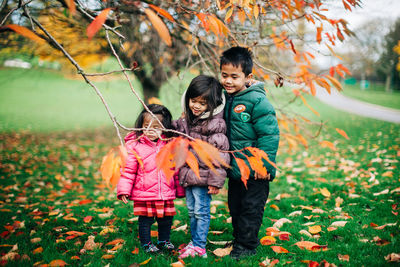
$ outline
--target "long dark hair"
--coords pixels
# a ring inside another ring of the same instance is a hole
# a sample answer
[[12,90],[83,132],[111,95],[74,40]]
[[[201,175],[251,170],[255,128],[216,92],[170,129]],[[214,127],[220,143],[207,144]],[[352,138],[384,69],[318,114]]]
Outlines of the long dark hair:
[[201,96],[206,100],[208,107],[207,111],[211,113],[208,119],[212,119],[214,109],[223,103],[222,98],[222,86],[217,79],[211,76],[203,75],[199,75],[192,80],[186,92],[185,99],[185,108],[186,118],[189,124],[193,124],[196,117],[193,115],[189,107],[189,100]]
[[[161,122],[163,126],[167,129],[173,129],[172,124],[172,116],[169,110],[164,106],[156,104],[150,104],[146,106],[148,107],[148,109],[155,115],[161,115],[162,117]],[[143,109],[141,113],[139,115],[135,123],[135,128],[142,128],[144,120],[145,114],[149,114],[150,115],[146,109]],[[173,133],[169,132],[163,132],[163,134],[167,137],[172,137]],[[137,136],[143,135],[143,131],[137,131]]]

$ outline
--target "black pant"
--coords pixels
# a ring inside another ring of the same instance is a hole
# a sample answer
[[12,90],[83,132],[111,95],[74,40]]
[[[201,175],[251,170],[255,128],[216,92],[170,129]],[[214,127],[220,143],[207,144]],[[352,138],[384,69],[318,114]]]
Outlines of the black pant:
[[151,226],[154,222],[155,218],[158,224],[158,240],[161,241],[169,241],[170,235],[170,231],[171,229],[173,216],[167,216],[160,218],[156,217],[152,217],[140,216],[138,221],[139,225],[139,238],[142,246],[143,245],[148,244],[151,240]]
[[228,204],[232,218],[234,243],[237,243],[249,249],[255,249],[259,244],[258,233],[261,226],[264,212],[264,208],[269,192],[269,181],[264,179],[253,180],[255,178],[250,178],[247,182],[247,190],[241,180],[229,179],[228,188]]

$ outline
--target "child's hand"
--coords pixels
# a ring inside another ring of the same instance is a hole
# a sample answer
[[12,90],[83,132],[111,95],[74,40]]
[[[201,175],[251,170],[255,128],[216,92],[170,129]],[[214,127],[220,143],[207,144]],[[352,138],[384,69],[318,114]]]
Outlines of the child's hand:
[[219,192],[219,188],[212,186],[208,186],[208,194],[218,194]]
[[129,195],[123,195],[122,194],[121,199],[124,203],[125,204],[129,203],[128,202],[128,199]]

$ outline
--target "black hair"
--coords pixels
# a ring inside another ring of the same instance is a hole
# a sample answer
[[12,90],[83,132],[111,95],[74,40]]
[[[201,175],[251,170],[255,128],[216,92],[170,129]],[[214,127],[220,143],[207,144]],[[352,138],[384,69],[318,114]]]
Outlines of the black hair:
[[212,119],[214,109],[223,103],[222,98],[222,86],[217,79],[211,76],[204,75],[200,75],[194,78],[193,78],[186,92],[185,99],[185,108],[186,118],[189,124],[193,124],[196,117],[193,115],[189,107],[189,100],[201,96],[206,100],[208,106],[207,111],[211,113],[208,119]]
[[[165,128],[168,129],[173,129],[172,124],[172,116],[170,112],[165,106],[156,104],[150,104],[146,107],[155,115],[160,115],[163,117],[160,121]],[[142,128],[144,120],[145,114],[151,114],[145,109],[143,109],[141,113],[139,115],[135,123],[135,128]],[[172,137],[174,133],[168,132],[164,132],[163,134],[167,137]],[[143,134],[143,131],[137,131],[137,135],[139,136]]]
[[236,47],[231,47],[230,49],[226,50],[223,52],[221,57],[220,58],[220,70],[224,64],[225,65],[231,64],[236,67],[241,67],[246,77],[251,73],[252,73],[253,63],[252,57],[252,53],[249,48],[247,48],[238,46]]

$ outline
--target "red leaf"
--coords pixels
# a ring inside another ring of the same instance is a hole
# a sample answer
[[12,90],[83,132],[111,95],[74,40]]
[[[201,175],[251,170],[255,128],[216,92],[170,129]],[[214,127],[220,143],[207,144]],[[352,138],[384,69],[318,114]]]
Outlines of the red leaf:
[[106,20],[109,12],[110,12],[111,9],[110,8],[106,8],[93,20],[87,28],[86,32],[89,39],[90,40],[92,39],[95,34],[99,31]]
[[93,217],[91,216],[87,216],[82,220],[86,223],[88,223],[92,221]]
[[89,199],[84,199],[86,200],[82,200],[79,202],[79,206],[80,205],[88,204],[93,202],[93,200]]
[[8,28],[19,34],[36,42],[40,44],[44,44],[45,42],[45,41],[33,32],[25,27],[13,24],[9,24],[11,25],[6,25],[2,27],[0,27],[0,29]]

